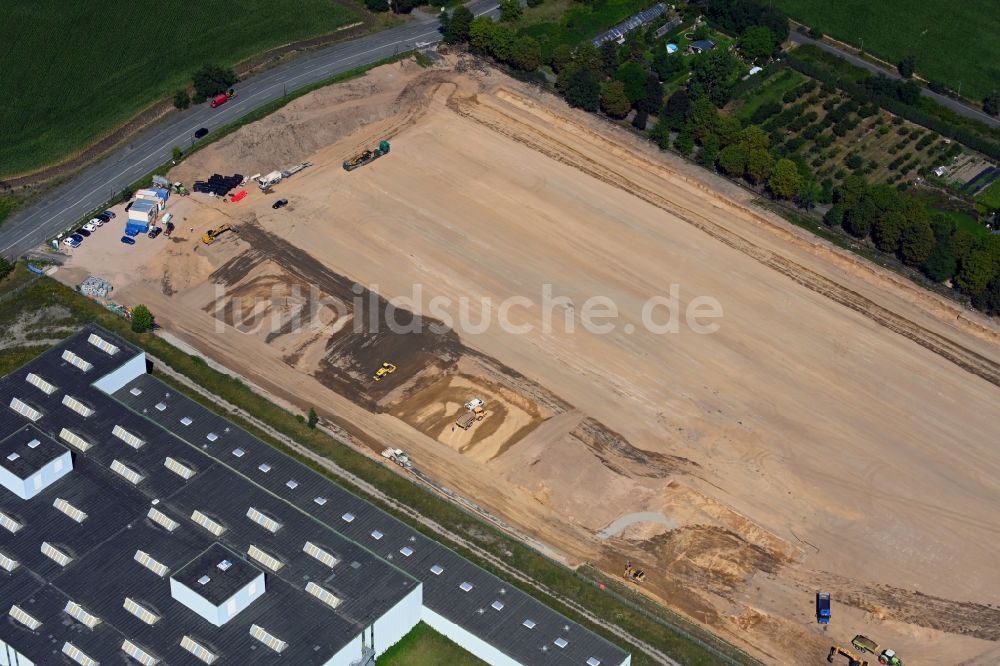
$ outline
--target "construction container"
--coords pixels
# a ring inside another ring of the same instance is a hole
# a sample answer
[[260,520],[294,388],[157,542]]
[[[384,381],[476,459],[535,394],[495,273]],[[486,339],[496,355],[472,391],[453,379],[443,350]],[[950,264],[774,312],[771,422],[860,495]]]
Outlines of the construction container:
[[158,188],[148,188],[137,191],[135,196],[138,200],[151,201],[157,204],[158,209],[162,211],[165,207],[170,193],[166,190]]
[[147,232],[149,224],[155,224],[159,211],[159,207],[157,201],[141,200],[136,200],[128,210],[128,222],[134,221],[140,224],[147,226]]

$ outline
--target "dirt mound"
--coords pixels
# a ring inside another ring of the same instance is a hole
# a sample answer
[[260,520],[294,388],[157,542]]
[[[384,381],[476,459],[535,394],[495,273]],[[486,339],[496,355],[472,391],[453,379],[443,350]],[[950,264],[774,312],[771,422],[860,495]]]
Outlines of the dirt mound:
[[644,477],[661,479],[697,468],[698,464],[685,458],[652,451],[647,451],[634,447],[622,436],[592,418],[586,418],[571,435],[593,453],[609,469],[620,475],[630,477]]

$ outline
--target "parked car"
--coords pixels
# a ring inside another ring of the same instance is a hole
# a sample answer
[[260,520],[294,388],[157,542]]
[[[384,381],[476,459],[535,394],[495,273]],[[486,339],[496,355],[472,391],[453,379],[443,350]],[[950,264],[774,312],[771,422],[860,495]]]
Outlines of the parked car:
[[83,229],[87,231],[88,232],[93,232],[100,226],[92,222],[89,222],[83,226]]
[[96,227],[98,227],[103,225],[105,221],[97,217],[93,217],[95,218],[90,219],[88,223],[93,225]]
[[134,245],[136,241],[131,237],[127,236],[123,236],[120,238],[120,242],[124,244],[130,245]]
[[80,235],[82,237],[89,237],[91,232],[87,229],[83,227],[82,227],[78,229],[73,233]]
[[116,214],[110,210],[106,210],[102,215],[107,215],[110,219],[114,219],[116,218]]
[[200,139],[207,135],[210,131],[206,128],[202,127],[195,131],[194,136],[195,139]]
[[94,217],[91,221],[93,222],[97,222],[101,224],[109,222],[112,218],[108,214],[104,213],[100,213]]
[[77,247],[82,243],[83,239],[82,237],[75,234],[67,237],[63,240],[63,244],[73,248]]
[[155,238],[162,233],[163,229],[157,226],[158,227],[152,227],[149,231],[147,235],[151,239]]
[[275,202],[272,206],[273,209],[279,209],[287,205],[289,200],[285,199],[280,199],[276,201]]

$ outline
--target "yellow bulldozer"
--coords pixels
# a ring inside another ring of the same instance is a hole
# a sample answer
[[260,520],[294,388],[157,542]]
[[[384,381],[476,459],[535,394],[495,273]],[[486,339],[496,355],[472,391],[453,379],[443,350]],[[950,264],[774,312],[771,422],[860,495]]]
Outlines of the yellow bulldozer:
[[396,371],[396,366],[392,364],[387,362],[383,362],[381,366],[376,371],[372,379],[377,382]]
[[642,582],[646,576],[645,571],[635,566],[629,560],[625,566],[624,574],[623,574],[626,579],[636,582]]
[[228,231],[236,231],[235,227],[229,223],[225,223],[216,228],[208,230],[202,237],[201,239],[204,244],[209,245],[213,243],[220,235]]

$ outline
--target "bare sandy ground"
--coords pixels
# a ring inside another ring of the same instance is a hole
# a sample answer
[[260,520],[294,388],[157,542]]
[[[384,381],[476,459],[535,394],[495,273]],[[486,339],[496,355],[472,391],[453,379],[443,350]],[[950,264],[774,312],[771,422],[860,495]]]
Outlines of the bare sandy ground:
[[[365,447],[404,447],[421,470],[558,550],[569,562],[592,562],[617,576],[626,557],[647,568],[644,591],[776,663],[821,663],[828,647],[862,632],[897,650],[909,664],[995,663],[1000,656],[1000,450],[1000,337],[994,324],[819,241],[752,207],[746,193],[658,152],[635,138],[496,73],[484,79],[407,64],[384,67],[360,80],[317,91],[193,156],[170,175],[187,182],[213,173],[263,173],[307,159],[316,164],[265,195],[255,190],[237,205],[196,195],[170,203],[179,221],[175,239],[143,239],[128,248],[104,229],[86,242],[57,276],[72,283],[93,272],[115,281],[118,302],[148,304],[167,331],[291,405],[316,409]],[[510,322],[533,327],[521,334],[462,326],[414,335],[356,333],[364,292],[355,282],[386,298],[409,297],[420,283],[422,296],[402,307],[438,319],[458,316],[457,306],[431,310],[434,296],[477,303],[490,299],[494,322],[505,299],[521,295],[534,301],[508,310]],[[682,309],[700,295],[717,299],[724,313],[712,335],[649,332],[642,324],[643,303],[669,293],[676,284]],[[581,304],[597,295],[611,298],[620,312],[608,334],[582,330]],[[392,140],[391,154],[350,174],[339,168],[344,157],[383,138]],[[487,400],[488,415],[467,432],[450,428],[463,404],[474,396]],[[615,538],[601,539],[599,530],[626,514],[655,511],[669,520],[631,525]],[[825,632],[811,620],[816,589],[834,593],[836,619]],[[228,218],[241,228],[208,248],[196,240],[202,231]],[[574,303],[553,309],[554,330],[543,330],[542,286]],[[377,385],[369,378],[383,360],[400,369]],[[291,201],[285,210],[269,208],[278,195]]]

